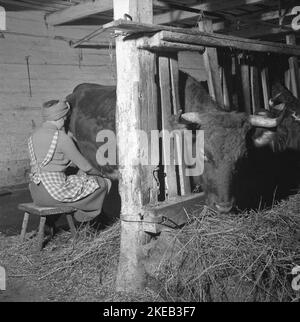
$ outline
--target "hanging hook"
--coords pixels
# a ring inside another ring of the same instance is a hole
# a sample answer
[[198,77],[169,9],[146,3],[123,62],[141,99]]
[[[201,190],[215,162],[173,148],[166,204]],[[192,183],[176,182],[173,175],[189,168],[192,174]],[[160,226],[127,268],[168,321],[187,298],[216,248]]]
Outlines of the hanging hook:
[[32,93],[31,80],[30,70],[29,61],[29,57],[31,56],[27,55],[29,56],[25,56],[26,63],[27,67],[27,73],[28,79],[29,93],[30,97],[32,97]]

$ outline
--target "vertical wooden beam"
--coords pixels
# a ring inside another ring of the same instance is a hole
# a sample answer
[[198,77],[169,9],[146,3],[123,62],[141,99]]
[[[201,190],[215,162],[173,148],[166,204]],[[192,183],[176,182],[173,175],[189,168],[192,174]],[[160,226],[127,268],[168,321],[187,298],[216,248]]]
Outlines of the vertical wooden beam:
[[[291,81],[291,89],[294,96],[298,98],[300,97],[300,89],[299,84],[300,80],[299,78],[299,74],[298,57],[294,56],[289,58],[289,66]],[[296,45],[296,39],[295,34],[290,34],[286,36],[286,43],[292,45]]]
[[233,100],[232,99],[232,63],[233,65],[231,54],[227,51],[222,53],[221,66],[221,81],[222,87],[223,99],[224,109],[229,111],[231,109]]
[[229,95],[228,86],[227,82],[228,80],[226,76],[226,71],[224,67],[222,67],[222,86],[223,96],[224,108],[227,110],[229,110],[231,104],[230,103],[230,99]]
[[265,109],[269,110],[269,103],[270,95],[269,82],[268,69],[267,67],[263,67],[261,71],[261,75],[262,89],[263,93],[264,107]]
[[[156,110],[157,106],[156,97],[155,72],[155,56],[151,52],[137,49],[136,40],[124,40],[123,35],[119,35],[116,40],[117,91],[116,131],[117,135],[120,176],[119,189],[122,201],[121,215],[122,213],[120,255],[116,286],[118,291],[132,291],[145,288],[146,276],[143,261],[145,256],[141,247],[148,242],[150,237],[144,233],[140,216],[143,206],[150,202],[153,188],[153,171],[156,166],[148,165],[135,165],[145,147],[145,143],[137,132],[141,129],[149,133],[151,129],[157,129]],[[114,0],[114,19],[124,18],[124,14],[129,14],[135,22],[152,23],[153,18],[152,9],[152,0]]]
[[[158,60],[159,68],[159,75],[161,104],[162,128],[164,130],[170,131],[171,134],[172,128],[169,122],[172,115],[176,115],[179,111],[179,95],[178,88],[179,76],[178,59],[177,54],[173,55],[169,54],[166,56],[159,56]],[[174,160],[183,160],[183,140],[177,136],[173,139],[174,145],[171,141],[171,145],[169,148],[169,134],[163,132],[163,159],[170,161],[170,165],[165,165],[165,171],[166,175],[165,182],[167,197],[173,197],[178,195],[178,191],[182,196],[191,192],[189,178],[185,174],[185,167],[183,163],[175,167]],[[178,177],[177,175],[176,168],[178,171]]]
[[233,66],[232,74],[233,72],[233,79],[234,95],[232,95],[233,103],[236,107],[237,111],[244,111],[242,107],[243,105],[243,96],[241,82],[241,76],[240,63],[239,59],[237,55],[235,55],[233,59],[232,68]]
[[[213,99],[221,106],[223,106],[223,98],[222,91],[221,80],[218,61],[217,52],[216,48],[211,48],[207,47],[203,55],[205,67],[207,72],[208,80],[208,85],[210,94]],[[213,33],[213,29],[212,20],[203,20],[199,22],[199,30],[201,31]]]
[[259,78],[258,69],[256,66],[252,65],[250,67],[250,77],[251,91],[251,95],[252,109],[253,113],[254,113],[260,109],[261,109],[260,96],[260,85]]
[[253,113],[252,112],[251,107],[251,100],[250,81],[250,75],[249,66],[246,61],[242,59],[240,67],[241,79],[241,83],[243,95],[243,107],[245,112],[249,114]]
[[[174,114],[177,115],[179,111],[180,108],[179,103],[180,105],[179,96],[179,73],[178,56],[177,54],[170,57],[170,66],[171,86],[172,90],[173,110]],[[185,174],[185,165],[182,163],[183,164],[178,166],[179,182],[180,190],[180,194],[183,195],[189,194],[191,192],[191,188],[190,179]],[[177,147],[176,151],[178,159],[183,157],[182,150],[181,152],[180,147],[184,150],[184,146],[180,146],[178,140],[175,141]]]
[[285,71],[284,76],[284,80],[285,86],[287,89],[291,90],[291,74],[289,69]]
[[159,77],[160,89],[161,105],[162,125],[162,129],[167,132],[163,132],[163,155],[164,167],[166,176],[165,180],[166,192],[167,197],[173,197],[177,195],[177,186],[176,169],[174,163],[175,154],[174,153],[174,145],[169,143],[168,137],[171,130],[172,130],[169,121],[172,114],[172,103],[171,99],[172,95],[172,86],[170,76],[170,62],[168,56],[159,56],[158,60],[159,64]]

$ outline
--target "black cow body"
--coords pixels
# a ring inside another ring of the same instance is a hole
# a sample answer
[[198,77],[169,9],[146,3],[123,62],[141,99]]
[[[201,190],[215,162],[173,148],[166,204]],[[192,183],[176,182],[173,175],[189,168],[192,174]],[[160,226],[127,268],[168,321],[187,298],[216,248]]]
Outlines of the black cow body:
[[[193,122],[193,128],[204,130],[205,142],[205,151],[206,161],[202,178],[202,188],[206,192],[208,204],[219,211],[228,212],[232,207],[235,198],[241,208],[258,207],[262,197],[267,193],[267,198],[263,199],[263,203],[269,203],[268,199],[273,200],[274,190],[281,179],[275,177],[280,173],[283,160],[277,157],[274,163],[274,153],[270,147],[256,149],[252,140],[258,136],[252,122],[246,113],[224,112],[211,98],[198,81],[180,72],[179,86],[180,90],[180,104],[182,109],[190,113],[182,115],[186,127],[190,128]],[[70,129],[76,137],[79,148],[84,156],[92,163],[94,167],[100,169],[105,176],[116,177],[117,166],[112,166],[99,167],[95,157],[99,145],[96,141],[97,133],[103,129],[109,129],[115,132],[116,88],[94,84],[81,84],[75,88],[72,94],[67,97],[72,109],[70,124]],[[278,136],[276,136],[276,128],[271,129],[273,144],[277,145],[283,137],[285,132],[285,125],[288,119],[284,119],[282,125],[278,127]],[[274,172],[274,165],[279,168]],[[260,135],[266,131],[260,130]],[[271,182],[271,188],[266,184]],[[288,135],[285,141],[290,140]],[[178,124],[174,124],[175,129]]]

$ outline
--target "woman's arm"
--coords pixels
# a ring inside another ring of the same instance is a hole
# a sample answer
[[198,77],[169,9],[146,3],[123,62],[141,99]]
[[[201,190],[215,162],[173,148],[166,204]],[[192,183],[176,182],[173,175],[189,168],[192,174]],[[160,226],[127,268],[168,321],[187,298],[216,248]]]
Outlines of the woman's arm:
[[65,157],[70,160],[80,169],[88,174],[99,175],[99,170],[97,174],[96,173],[97,170],[93,168],[89,161],[85,159],[85,158],[79,151],[75,145],[72,139],[65,133],[61,131],[59,135],[59,146],[60,150],[64,153]]

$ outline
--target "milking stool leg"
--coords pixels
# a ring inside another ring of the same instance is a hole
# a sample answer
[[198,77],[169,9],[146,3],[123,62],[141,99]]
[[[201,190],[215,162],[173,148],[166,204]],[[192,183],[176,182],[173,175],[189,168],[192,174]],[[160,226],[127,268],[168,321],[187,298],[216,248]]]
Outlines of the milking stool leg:
[[74,224],[73,217],[71,214],[66,214],[67,222],[68,220],[68,225],[69,225],[72,236],[73,237],[75,237],[76,233],[76,229]]
[[21,234],[20,236],[20,240],[23,242],[24,241],[27,228],[29,217],[29,213],[25,212],[23,221],[22,226]]
[[45,216],[41,216],[40,219],[40,221],[38,235],[37,249],[38,251],[42,250],[44,238],[44,230],[46,221],[46,217]]

